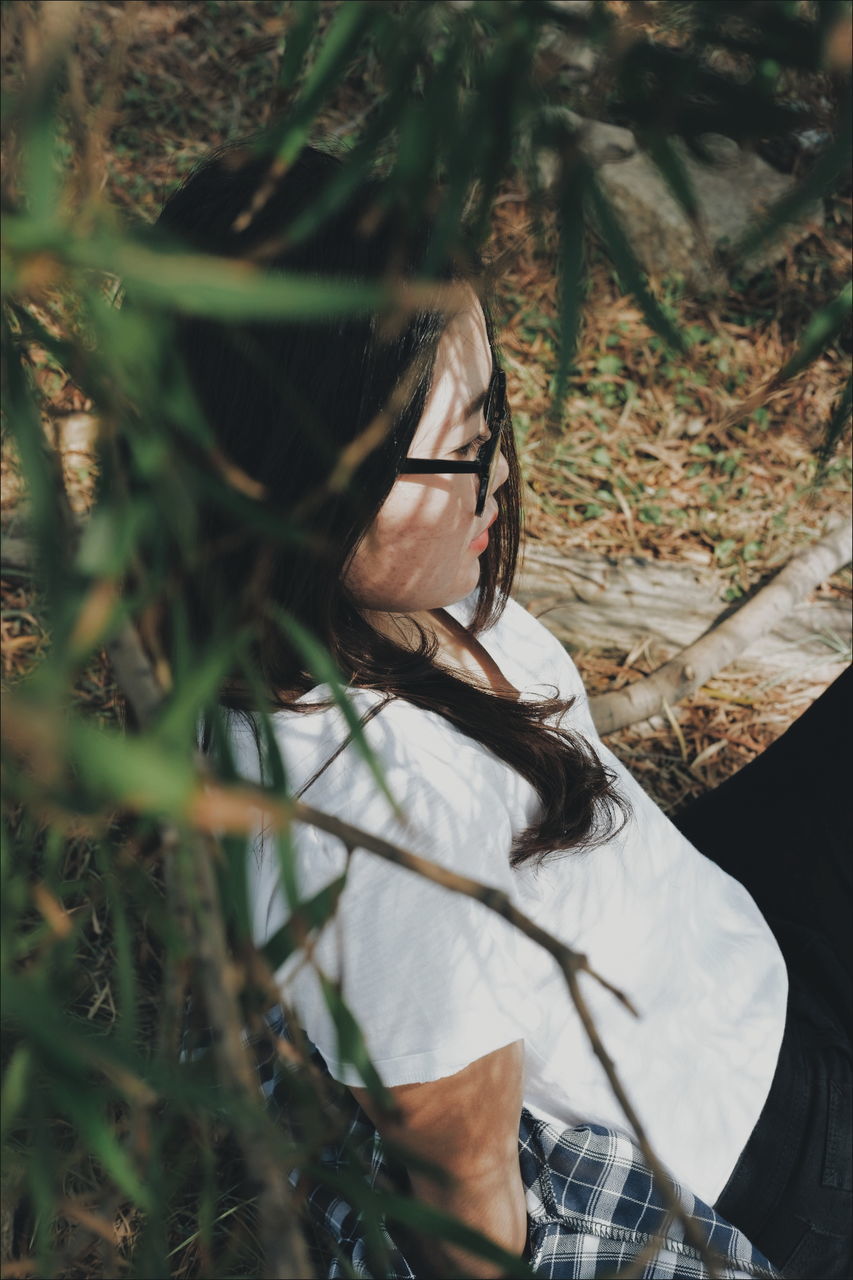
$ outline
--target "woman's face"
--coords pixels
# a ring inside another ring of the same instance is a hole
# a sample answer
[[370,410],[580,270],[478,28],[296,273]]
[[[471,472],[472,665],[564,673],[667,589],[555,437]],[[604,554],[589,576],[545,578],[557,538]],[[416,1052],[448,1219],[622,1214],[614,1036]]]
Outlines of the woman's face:
[[[398,476],[388,497],[345,567],[344,582],[362,609],[398,613],[412,613],[444,607],[463,598],[475,588],[479,579],[479,559],[488,544],[488,527],[499,513],[493,494],[508,477],[508,464],[501,454],[483,513],[475,517],[479,476],[466,474]],[[451,320],[439,343],[431,389],[409,451],[410,457],[473,461],[488,432],[481,404],[492,374],[492,359],[482,308],[472,293],[472,307]]]

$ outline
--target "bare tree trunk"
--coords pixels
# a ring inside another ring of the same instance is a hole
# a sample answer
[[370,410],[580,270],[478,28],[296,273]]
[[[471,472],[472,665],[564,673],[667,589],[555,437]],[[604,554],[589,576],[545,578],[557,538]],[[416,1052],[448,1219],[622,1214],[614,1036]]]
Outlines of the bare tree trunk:
[[727,665],[759,636],[772,629],[775,624],[818,585],[850,560],[853,523],[848,521],[835,526],[819,541],[793,557],[774,579],[736,612],[683,650],[651,675],[623,689],[590,698],[590,711],[599,734],[606,735],[632,723],[649,718],[688,696],[718,671]]

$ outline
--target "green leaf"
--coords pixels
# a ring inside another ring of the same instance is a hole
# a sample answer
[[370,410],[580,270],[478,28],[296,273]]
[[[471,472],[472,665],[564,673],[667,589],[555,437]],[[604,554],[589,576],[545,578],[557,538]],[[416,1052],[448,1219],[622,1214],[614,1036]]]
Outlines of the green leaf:
[[56,470],[48,453],[48,447],[31,383],[19,346],[10,329],[4,308],[2,317],[3,379],[5,416],[16,443],[26,483],[33,525],[39,552],[39,564],[52,599],[60,595],[63,581],[63,557],[58,553],[64,545],[60,532]]
[[170,816],[178,821],[186,818],[188,804],[198,784],[195,770],[189,755],[172,748],[153,736],[133,737],[78,721],[69,721],[69,743],[71,757],[90,796],[104,803],[117,803],[136,812]]
[[354,1066],[359,1073],[372,1098],[381,1108],[394,1110],[393,1098],[382,1082],[371,1060],[360,1028],[335,984],[320,972],[319,978],[326,1004],[335,1024],[338,1038],[338,1049],[341,1060]]
[[142,502],[136,500],[121,509],[101,507],[90,515],[82,529],[74,566],[85,576],[116,578],[125,571],[132,555],[136,552],[141,534],[150,517]]
[[42,87],[42,92],[25,127],[25,133],[21,141],[23,184],[30,216],[36,226],[49,226],[57,213],[60,187],[57,147],[57,123],[55,115],[56,81],[60,68],[56,63]]
[[312,930],[322,927],[333,915],[347,878],[346,873],[333,881],[308,900],[301,902],[292,913],[287,922],[270,937],[261,949],[265,957],[274,971],[278,970],[293,952],[303,945],[306,934]]
[[557,418],[567,389],[569,376],[576,354],[584,296],[584,282],[586,207],[590,184],[591,169],[576,151],[570,160],[564,155],[558,192],[559,248],[558,270],[559,274],[559,313],[560,327],[559,358],[555,384],[553,414]]
[[477,97],[487,108],[487,114],[482,123],[483,151],[476,170],[480,188],[477,206],[470,219],[471,233],[476,244],[482,242],[489,233],[493,201],[500,184],[507,174],[512,156],[514,136],[528,96],[535,43],[530,39],[524,6],[519,6],[512,15],[514,20],[508,32],[496,42],[495,56],[480,75]]
[[26,1044],[19,1044],[12,1053],[5,1071],[0,1096],[0,1133],[5,1137],[10,1126],[24,1108],[28,1091],[33,1082],[33,1061],[31,1049]]
[[307,1171],[325,1185],[338,1191],[351,1203],[375,1220],[375,1215],[380,1215],[389,1222],[402,1224],[428,1239],[444,1240],[505,1268],[507,1275],[523,1280],[534,1275],[527,1263],[518,1256],[503,1249],[492,1240],[447,1213],[409,1195],[403,1195],[372,1187],[360,1172],[344,1168],[333,1171],[326,1165],[313,1164],[307,1167]]
[[[400,125],[411,102],[411,85],[423,49],[419,44],[405,53],[399,55],[388,68],[389,88],[387,95],[372,112],[363,136],[313,201],[287,226],[287,242],[291,249],[312,234],[344,204],[351,194],[373,170],[376,158],[381,152],[384,143]],[[426,161],[420,154],[417,158],[419,168],[426,167]],[[448,104],[443,100],[437,116],[442,116]],[[390,186],[400,185],[398,179],[393,173],[390,180]],[[423,116],[422,105],[418,103],[419,116]]]
[[49,1081],[49,1089],[61,1109],[75,1125],[80,1140],[100,1162],[117,1187],[127,1195],[144,1211],[152,1207],[152,1194],[142,1182],[130,1156],[119,1140],[115,1131],[103,1115],[101,1099],[96,1095],[77,1087],[73,1089],[54,1075]]
[[160,235],[157,249],[134,238],[117,238],[104,232],[85,238],[73,238],[64,231],[47,237],[23,216],[9,215],[4,220],[4,234],[9,250],[19,254],[49,253],[73,267],[101,272],[121,278],[124,287],[139,301],[170,308],[182,313],[232,320],[277,320],[297,318],[310,322],[338,315],[372,314],[394,303],[390,286],[299,274],[272,273],[246,261],[183,251]]
[[124,897],[125,887],[119,880],[112,865],[110,854],[101,847],[99,859],[99,864],[106,888],[111,920],[117,1012],[118,1016],[115,1023],[115,1033],[118,1043],[127,1050],[133,1050],[138,1026],[137,1011],[138,994],[133,939],[129,925]]
[[689,172],[682,157],[674,146],[672,140],[662,133],[654,132],[641,136],[641,142],[663,177],[672,194],[692,225],[697,226],[699,222],[699,207]]
[[96,241],[89,247],[77,242],[69,245],[68,256],[78,266],[92,267],[118,275],[138,299],[185,313],[227,320],[280,320],[292,318],[323,321],[331,316],[369,314],[389,306],[390,294],[386,286],[327,278],[268,272],[246,263],[206,255],[159,252],[129,241],[103,247]]
[[853,283],[848,282],[837,297],[819,311],[808,324],[798,349],[773,378],[773,384],[777,385],[799,373],[811,363],[840,331],[849,318],[853,294]]
[[320,7],[316,0],[291,0],[291,24],[287,32],[279,74],[279,87],[283,90],[289,90],[297,79],[305,60],[316,31],[320,15]]
[[377,785],[401,821],[405,821],[402,810],[390,791],[380,765],[367,740],[362,722],[359,718],[351,702],[339,671],[323,646],[297,619],[270,601],[267,611],[301,655],[311,673],[323,684],[328,684],[335,703],[344,715],[353,743],[367,765]]
[[737,264],[747,258],[787,225],[795,221],[805,210],[830,192],[849,165],[851,145],[849,122],[841,125],[844,131],[820,157],[808,175],[792,190],[773,204],[763,219],[726,252],[726,257]]
[[165,705],[158,721],[157,732],[176,744],[194,739],[196,728],[203,709],[216,699],[224,680],[234,666],[236,652],[245,644],[245,633],[217,636],[207,648],[188,655],[176,677],[174,690]]
[[603,239],[624,284],[637,299],[651,328],[663,338],[669,346],[685,355],[688,347],[682,333],[678,330],[649,290],[646,278],[615,212],[594,177],[590,175],[588,182],[589,193]]
[[335,12],[313,66],[308,74],[297,102],[288,110],[286,127],[279,131],[272,144],[278,167],[284,170],[292,164],[308,140],[317,114],[323,102],[336,86],[347,65],[354,57],[368,27],[388,20],[382,6],[369,4],[366,0],[349,0]]
[[484,1235],[450,1215],[411,1197],[374,1189],[374,1207],[389,1220],[401,1223],[428,1237],[438,1237],[504,1268],[508,1275],[521,1280],[534,1275],[529,1265],[517,1255],[508,1252]]
[[829,422],[818,454],[819,460],[818,477],[822,477],[853,410],[853,374],[847,382],[835,407]]

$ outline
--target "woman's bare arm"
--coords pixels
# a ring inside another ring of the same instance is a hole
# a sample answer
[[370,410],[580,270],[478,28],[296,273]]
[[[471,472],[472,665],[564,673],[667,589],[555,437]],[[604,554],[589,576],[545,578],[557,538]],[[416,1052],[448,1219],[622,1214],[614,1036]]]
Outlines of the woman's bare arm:
[[[353,1088],[354,1096],[382,1134],[406,1146],[416,1155],[443,1168],[449,1177],[444,1185],[418,1172],[410,1172],[413,1189],[420,1200],[455,1216],[492,1239],[508,1251],[521,1255],[526,1244],[527,1224],[525,1202],[518,1158],[518,1134],[522,1102],[523,1042],[519,1041],[484,1056],[454,1075],[431,1082],[395,1087],[390,1090],[399,1109],[399,1118],[392,1121],[378,1109],[366,1090]],[[501,1268],[459,1249],[444,1246],[449,1262],[472,1280],[503,1276]]]

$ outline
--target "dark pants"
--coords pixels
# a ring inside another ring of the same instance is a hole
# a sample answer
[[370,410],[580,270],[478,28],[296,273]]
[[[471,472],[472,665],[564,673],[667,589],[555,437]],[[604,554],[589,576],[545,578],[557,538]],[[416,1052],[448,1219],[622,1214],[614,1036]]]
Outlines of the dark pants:
[[853,668],[849,668],[794,725],[757,759],[715,790],[691,804],[675,821],[692,843],[748,889],[774,931],[788,966],[790,990],[785,1036],[770,1094],[744,1151],[715,1208],[738,1227],[788,1276],[812,1280],[843,1280],[851,1275],[851,1145],[851,1028],[853,1024],[853,935],[851,914],[853,870]]

